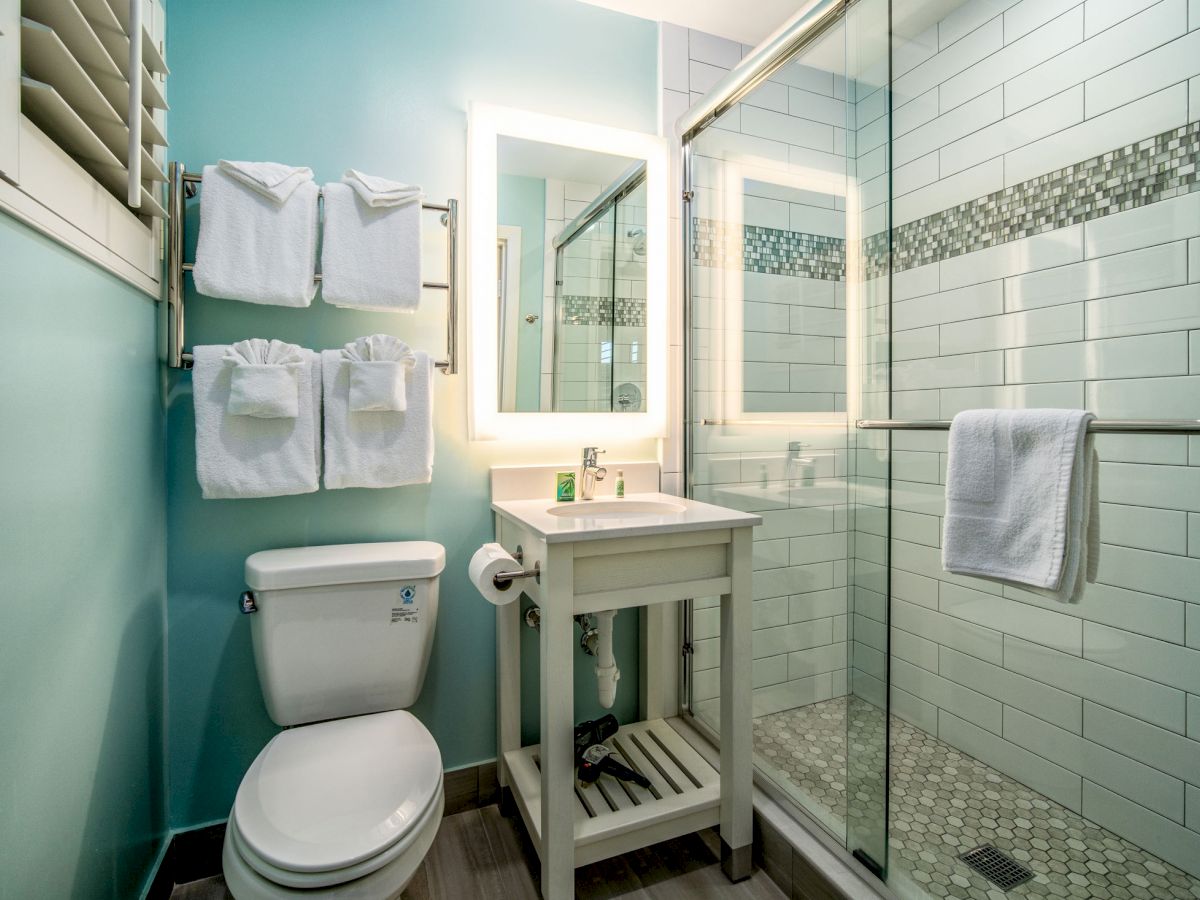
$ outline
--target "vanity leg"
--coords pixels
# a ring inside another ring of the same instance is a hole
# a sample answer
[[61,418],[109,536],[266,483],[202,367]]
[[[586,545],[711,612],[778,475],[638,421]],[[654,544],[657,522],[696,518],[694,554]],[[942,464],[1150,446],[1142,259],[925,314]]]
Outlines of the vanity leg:
[[[504,757],[507,752],[521,747],[520,725],[521,709],[520,680],[521,602],[519,598],[496,609],[497,707],[497,734],[498,757],[497,773],[502,799],[502,812],[511,813],[511,780]],[[503,803],[507,796],[509,803]]]
[[574,896],[574,847],[573,670],[573,618],[572,613],[573,563],[569,546],[565,553],[552,551],[544,568],[540,634],[540,681],[541,889],[543,900],[571,900]]
[[731,574],[731,593],[722,596],[720,609],[721,701],[720,754],[720,829],[723,870],[732,882],[750,877],[752,849],[752,680],[751,528],[734,528],[729,549],[729,570]]

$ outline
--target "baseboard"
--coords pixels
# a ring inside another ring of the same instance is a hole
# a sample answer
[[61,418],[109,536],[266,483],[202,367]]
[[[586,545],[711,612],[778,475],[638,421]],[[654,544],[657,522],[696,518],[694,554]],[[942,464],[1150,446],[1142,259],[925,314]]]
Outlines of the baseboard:
[[143,900],[167,900],[176,886],[222,873],[221,852],[224,839],[225,825],[224,821],[172,833]]
[[[159,855],[155,871],[141,900],[167,900],[175,886],[222,874],[221,855],[226,826],[225,820],[214,823],[171,833]],[[499,797],[495,760],[444,773],[445,816],[498,803]]]
[[493,760],[473,766],[469,766],[444,773],[445,816],[498,803],[499,799],[496,762]]

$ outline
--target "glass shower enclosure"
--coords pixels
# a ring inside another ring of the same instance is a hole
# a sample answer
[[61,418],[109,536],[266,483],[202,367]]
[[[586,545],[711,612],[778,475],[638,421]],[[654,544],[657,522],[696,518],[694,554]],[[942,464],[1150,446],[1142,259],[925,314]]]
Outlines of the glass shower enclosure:
[[[757,783],[826,841],[905,897],[1200,897],[1200,507],[1200,436],[1136,433],[1099,435],[1102,549],[1097,582],[1072,604],[940,568],[948,433],[938,424],[969,408],[1087,407],[1103,418],[1197,420],[1200,403],[1200,19],[1177,3],[859,0],[815,3],[744,61],[684,118],[685,468],[690,497],[763,515],[754,539],[754,742]],[[718,740],[717,598],[695,598],[685,611],[685,706],[697,725]]]

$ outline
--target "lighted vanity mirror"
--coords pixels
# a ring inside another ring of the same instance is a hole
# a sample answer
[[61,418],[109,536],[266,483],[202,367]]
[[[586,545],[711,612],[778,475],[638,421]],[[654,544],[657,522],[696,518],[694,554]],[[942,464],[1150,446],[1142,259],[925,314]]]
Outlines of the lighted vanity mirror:
[[470,352],[473,434],[477,439],[584,433],[597,437],[661,435],[665,421],[666,321],[666,143],[656,136],[494,106],[472,105],[470,121]]

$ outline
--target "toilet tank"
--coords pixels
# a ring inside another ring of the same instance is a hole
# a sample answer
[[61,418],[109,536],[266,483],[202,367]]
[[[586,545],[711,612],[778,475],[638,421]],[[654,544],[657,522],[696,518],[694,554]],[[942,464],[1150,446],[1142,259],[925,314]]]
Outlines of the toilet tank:
[[416,541],[321,546],[272,550],[252,554],[245,562],[245,578],[254,595],[257,611],[251,618],[254,654],[260,686],[272,721],[285,726],[408,707],[418,699],[426,671],[437,616],[439,575],[444,567],[444,548],[435,542]]

